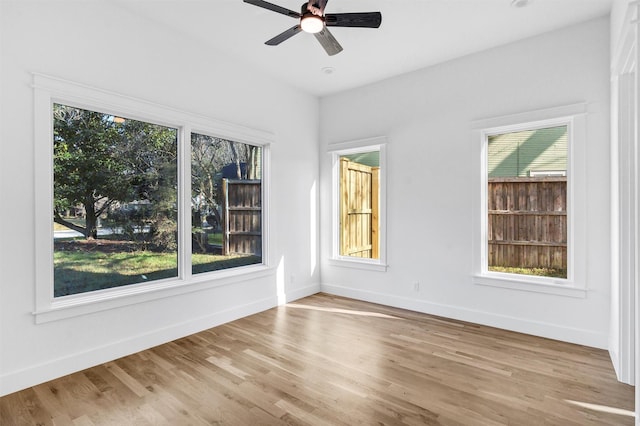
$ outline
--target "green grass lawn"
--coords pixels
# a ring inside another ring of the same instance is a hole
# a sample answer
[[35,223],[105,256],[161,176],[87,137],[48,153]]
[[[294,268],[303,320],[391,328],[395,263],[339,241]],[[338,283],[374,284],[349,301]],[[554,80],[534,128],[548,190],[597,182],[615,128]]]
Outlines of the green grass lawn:
[[489,266],[489,271],[518,274],[527,275],[550,277],[557,278],[567,278],[567,270],[558,268],[531,268],[511,267]]
[[208,254],[192,254],[192,273],[194,274],[243,266],[258,264],[262,262],[261,256],[249,255],[228,255],[228,256]]
[[54,292],[56,297],[61,296],[115,287],[177,276],[177,257],[175,253],[155,253],[146,251],[106,253],[97,251],[93,252],[79,251],[55,251],[54,256]]
[[[56,297],[163,279],[177,277],[177,253],[162,253],[140,250],[128,251],[124,247],[121,251],[109,252],[97,250],[54,250],[54,293]],[[260,263],[262,258],[258,256],[240,255],[225,256],[210,254],[194,254],[192,257],[193,273],[200,273]]]

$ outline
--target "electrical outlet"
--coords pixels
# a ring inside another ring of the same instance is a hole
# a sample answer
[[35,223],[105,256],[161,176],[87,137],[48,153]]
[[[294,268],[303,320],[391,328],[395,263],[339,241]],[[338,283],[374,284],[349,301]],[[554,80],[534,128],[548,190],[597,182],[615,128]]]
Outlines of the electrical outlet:
[[413,287],[415,292],[419,292],[420,290],[420,283],[417,281],[416,280],[413,284]]

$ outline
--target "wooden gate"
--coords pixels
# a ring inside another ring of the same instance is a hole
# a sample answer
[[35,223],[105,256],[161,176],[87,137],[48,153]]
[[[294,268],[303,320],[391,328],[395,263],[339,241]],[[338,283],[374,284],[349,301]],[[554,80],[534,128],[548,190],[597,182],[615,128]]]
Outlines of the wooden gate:
[[340,254],[344,256],[350,256],[368,258],[379,258],[379,253],[379,167],[372,167],[350,161],[345,158],[340,158]]
[[262,234],[261,230],[262,220],[261,189],[261,180],[237,180],[223,179],[223,241],[222,254],[248,254],[262,256]]

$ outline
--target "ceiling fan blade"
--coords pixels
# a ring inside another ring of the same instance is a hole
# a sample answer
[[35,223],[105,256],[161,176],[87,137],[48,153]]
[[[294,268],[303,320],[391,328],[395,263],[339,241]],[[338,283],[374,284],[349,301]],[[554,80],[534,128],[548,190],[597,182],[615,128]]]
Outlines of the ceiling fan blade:
[[285,15],[295,18],[300,18],[301,14],[297,12],[293,11],[277,5],[261,0],[244,0],[244,2],[276,12]]
[[320,43],[327,53],[328,55],[332,56],[342,51],[343,49],[342,47],[326,27],[319,32],[314,34],[316,38]]
[[283,32],[264,43],[267,45],[274,46],[279,44],[297,34],[302,31],[300,24],[293,27]]
[[382,16],[380,12],[367,12],[363,13],[350,13],[328,14],[325,15],[325,26],[344,27],[354,27],[377,28],[381,25]]
[[311,11],[315,14],[319,16],[323,16],[328,0],[310,0],[309,4],[307,9]]

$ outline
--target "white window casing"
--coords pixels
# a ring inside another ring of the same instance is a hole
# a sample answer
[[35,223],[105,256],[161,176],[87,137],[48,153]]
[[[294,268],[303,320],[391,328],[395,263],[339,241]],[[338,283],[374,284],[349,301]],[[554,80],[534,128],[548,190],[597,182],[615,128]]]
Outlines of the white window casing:
[[[386,137],[376,137],[372,138],[332,144],[327,149],[332,158],[332,252],[329,261],[332,265],[366,270],[383,272],[387,270],[386,236],[386,193],[387,189],[386,178],[387,173],[386,164],[386,148],[387,142]],[[379,155],[379,204],[378,208],[379,216],[379,258],[373,259],[340,255],[340,157],[346,155],[370,152],[377,151]]]
[[[587,290],[586,261],[586,248],[588,236],[586,230],[586,170],[585,153],[587,136],[586,132],[587,104],[576,104],[477,121],[472,123],[472,133],[473,169],[478,183],[474,185],[473,222],[474,238],[472,283],[480,285],[491,286],[524,291],[529,291],[574,297],[586,297]],[[488,180],[487,165],[487,151],[488,137],[492,135],[566,125],[568,130],[567,153],[567,213],[568,217],[567,242],[567,279],[495,272],[488,271],[488,261],[487,184]]]
[[[273,134],[178,110],[165,106],[40,74],[33,74],[35,120],[35,194],[36,206],[35,225],[36,277],[35,288],[36,297],[34,313],[36,324],[95,312],[234,283],[275,273],[269,254],[269,145],[274,142]],[[53,293],[53,222],[51,217],[53,206],[53,126],[52,109],[54,103],[92,110],[166,126],[178,129],[178,277],[54,298]],[[262,147],[262,234],[262,264],[253,265],[193,275],[191,271],[191,233],[190,210],[191,187],[190,158],[190,135],[192,131]]]

